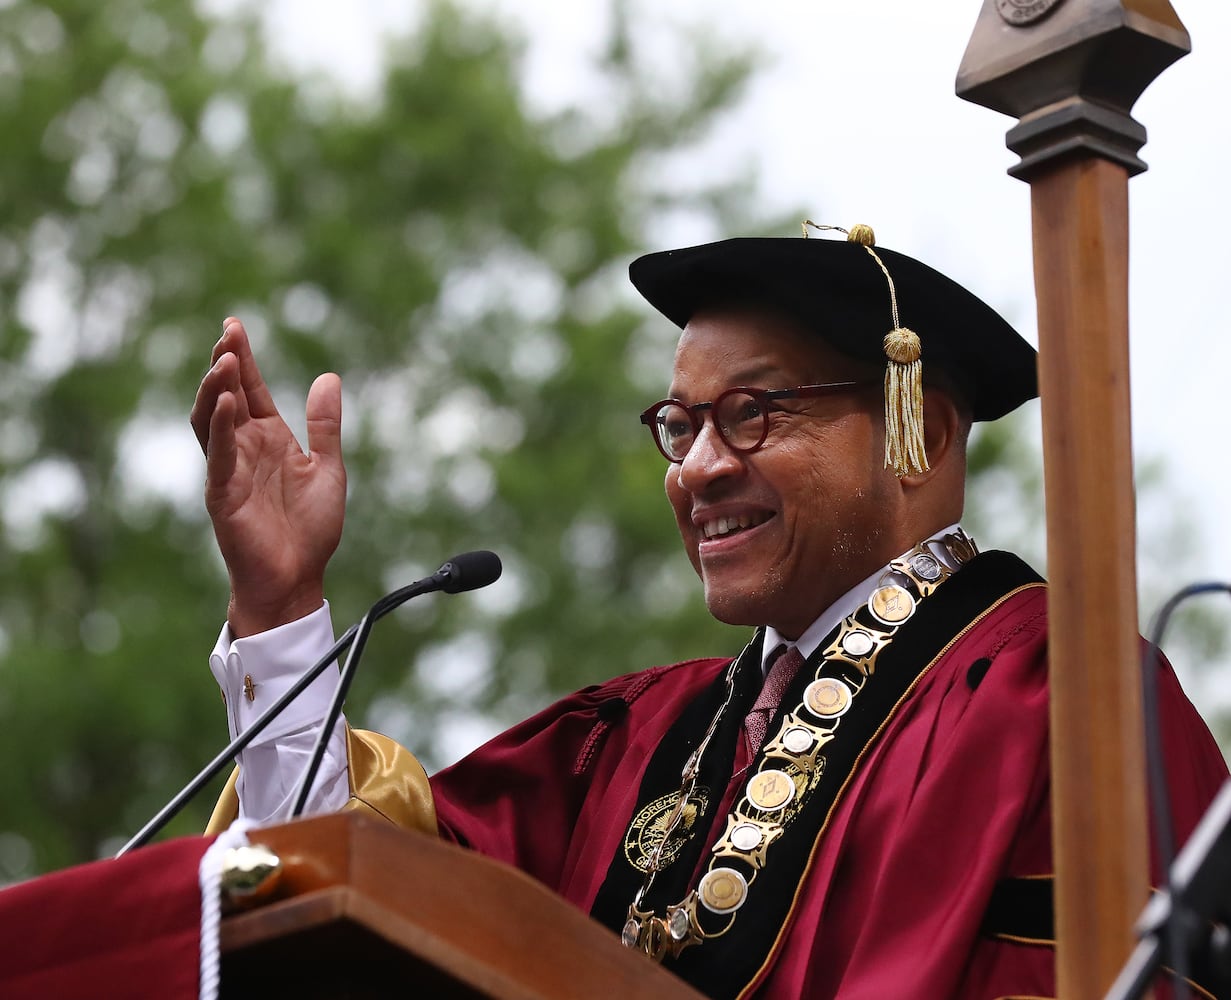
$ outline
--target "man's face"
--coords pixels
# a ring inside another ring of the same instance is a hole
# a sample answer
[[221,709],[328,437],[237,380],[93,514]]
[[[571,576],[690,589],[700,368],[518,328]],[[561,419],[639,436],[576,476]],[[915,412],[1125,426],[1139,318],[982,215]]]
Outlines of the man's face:
[[[780,401],[791,412],[771,411],[767,441],[754,453],[736,453],[717,435],[707,410],[703,428],[683,462],[668,466],[665,483],[687,553],[703,582],[707,607],[717,619],[731,624],[772,625],[788,637],[797,638],[828,605],[900,552],[892,528],[900,510],[901,492],[895,476],[883,467],[883,406],[875,379],[872,389],[826,397]],[[686,404],[710,401],[732,386],[774,389],[829,382],[868,379],[869,369],[845,358],[787,319],[750,309],[702,311],[688,323],[678,344],[670,395]]]

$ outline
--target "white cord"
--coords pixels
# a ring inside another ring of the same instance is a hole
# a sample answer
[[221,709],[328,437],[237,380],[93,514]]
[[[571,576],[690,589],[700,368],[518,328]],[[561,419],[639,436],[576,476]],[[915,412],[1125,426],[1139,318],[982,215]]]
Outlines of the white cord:
[[201,917],[199,994],[200,1000],[217,1000],[220,984],[219,936],[221,901],[221,879],[224,857],[230,849],[248,845],[247,830],[258,824],[250,819],[236,819],[210,846],[201,858],[198,878],[201,891]]

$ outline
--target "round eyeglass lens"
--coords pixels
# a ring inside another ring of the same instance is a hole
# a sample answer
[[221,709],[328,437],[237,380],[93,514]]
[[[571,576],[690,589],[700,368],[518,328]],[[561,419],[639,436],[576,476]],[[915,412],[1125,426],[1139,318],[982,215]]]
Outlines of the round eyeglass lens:
[[692,415],[679,404],[669,403],[659,409],[654,424],[659,441],[664,452],[674,461],[680,461],[687,455],[695,438]]
[[763,441],[767,431],[765,408],[754,396],[741,391],[728,391],[716,400],[714,418],[723,439],[733,448],[743,451],[755,450]]
[[[753,451],[763,443],[768,429],[765,408],[756,397],[746,392],[727,390],[712,404],[713,416],[718,434],[727,445],[739,451]],[[666,403],[659,409],[654,421],[654,429],[664,453],[673,461],[683,461],[694,443],[702,417],[699,409],[690,410],[677,403]]]

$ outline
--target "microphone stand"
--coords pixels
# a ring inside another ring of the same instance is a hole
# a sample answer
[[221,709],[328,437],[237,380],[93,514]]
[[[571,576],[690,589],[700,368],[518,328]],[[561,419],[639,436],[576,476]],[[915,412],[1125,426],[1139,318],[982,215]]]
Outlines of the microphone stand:
[[[378,601],[359,623],[350,627],[317,662],[243,732],[228,744],[214,759],[116,853],[117,858],[146,843],[180,812],[190,799],[234,761],[235,756],[246,747],[347,648],[352,645],[365,622],[369,632],[372,623],[412,597],[437,588],[435,578],[431,577],[395,591]],[[323,732],[325,740],[336,720],[337,713],[332,713],[329,726]]]
[[328,738],[336,723],[368,635],[375,622],[411,598],[436,591],[454,593],[486,587],[501,575],[500,559],[493,553],[480,550],[459,555],[444,564],[432,575],[385,595],[372,606],[358,624],[352,625],[328,651],[242,733],[233,740],[187,785],[117,852],[116,858],[146,843],[183,809],[185,804],[214,778],[345,650],[351,648],[325,724],[322,728],[310,764],[301,782],[292,817],[301,812],[319,767]]
[[434,577],[410,585],[385,597],[370,609],[354,628],[354,636],[324,722],[317,737],[309,763],[301,778],[288,819],[298,818],[304,809],[324,755],[325,748],[341,713],[343,705],[373,624],[386,613],[412,597],[441,588],[441,584]]
[[1187,585],[1165,602],[1153,624],[1150,648],[1142,673],[1147,768],[1156,842],[1167,886],[1146,904],[1136,924],[1139,941],[1103,1000],[1134,1000],[1144,995],[1165,959],[1170,961],[1175,976],[1177,1000],[1185,1000],[1189,994],[1188,969],[1192,953],[1208,948],[1214,975],[1231,984],[1231,937],[1225,923],[1231,916],[1231,830],[1231,779],[1223,786],[1177,857],[1174,853],[1174,839],[1162,746],[1157,691],[1163,633],[1178,605],[1195,596],[1218,592],[1231,593],[1231,585],[1221,582],[1206,582]]
[[[1141,938],[1104,1000],[1133,1000],[1144,995],[1169,950],[1182,949],[1187,952],[1208,946],[1213,974],[1219,977],[1219,987],[1231,980],[1231,941],[1226,924],[1231,906],[1231,779],[1227,780],[1171,867],[1168,889],[1155,895],[1144,909],[1137,925]],[[1172,963],[1184,964],[1171,954]]]

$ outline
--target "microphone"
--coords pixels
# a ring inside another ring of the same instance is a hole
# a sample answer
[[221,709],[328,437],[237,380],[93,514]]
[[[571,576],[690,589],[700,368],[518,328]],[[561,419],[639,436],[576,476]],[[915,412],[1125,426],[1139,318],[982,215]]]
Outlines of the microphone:
[[499,557],[489,551],[481,550],[461,554],[446,562],[431,576],[385,595],[372,606],[359,623],[351,626],[292,686],[226,747],[115,854],[117,858],[146,843],[173,819],[194,796],[220,773],[246,747],[345,650],[351,648],[335,698],[337,712],[331,704],[330,718],[318,740],[319,756],[315,751],[310,776],[301,791],[305,799],[330,733],[337,719],[353,667],[357,663],[356,642],[360,652],[374,622],[414,597],[433,592],[456,593],[485,587],[500,577],[502,567]]
[[495,553],[485,550],[478,550],[462,554],[443,564],[432,579],[443,578],[442,591],[451,594],[484,588],[494,582],[500,577],[502,570],[501,561]]
[[338,719],[372,626],[377,619],[413,596],[437,590],[452,594],[485,587],[500,577],[502,566],[498,556],[488,550],[477,550],[456,556],[442,565],[432,576],[393,593],[377,602],[359,623],[324,723],[320,730],[308,764],[301,779],[287,820],[297,818],[305,807],[331,735]]

